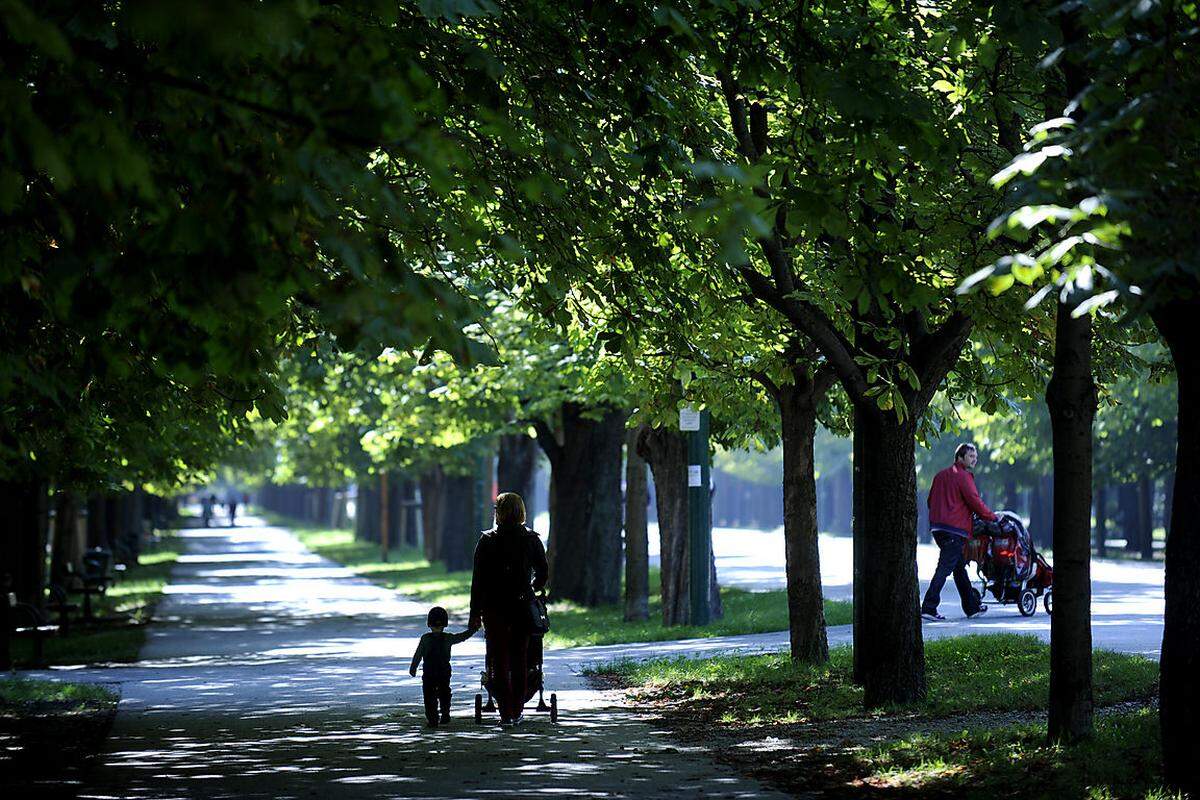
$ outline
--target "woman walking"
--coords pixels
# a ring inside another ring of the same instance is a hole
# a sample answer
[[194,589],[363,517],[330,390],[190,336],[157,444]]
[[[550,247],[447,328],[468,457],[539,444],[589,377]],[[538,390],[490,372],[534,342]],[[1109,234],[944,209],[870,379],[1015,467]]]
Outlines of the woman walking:
[[490,688],[497,700],[503,725],[520,724],[527,696],[528,654],[530,636],[529,603],[532,594],[545,588],[548,572],[545,550],[538,535],[525,525],[526,512],[522,498],[516,493],[502,493],[495,499],[495,527],[482,533],[475,551],[471,595],[470,627],[484,626],[491,673]]

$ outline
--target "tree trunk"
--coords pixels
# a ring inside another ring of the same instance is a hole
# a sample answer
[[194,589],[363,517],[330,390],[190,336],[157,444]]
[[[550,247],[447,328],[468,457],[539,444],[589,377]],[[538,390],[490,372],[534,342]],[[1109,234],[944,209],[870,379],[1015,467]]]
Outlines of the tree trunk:
[[555,599],[567,599],[589,606],[618,603],[621,599],[622,519],[621,475],[625,412],[617,409],[599,409],[600,420],[587,419],[584,407],[568,402],[562,406],[562,443],[544,423],[537,423],[539,444],[550,459],[554,476],[553,484],[554,502],[549,541],[550,591]]
[[83,554],[86,548],[86,540],[80,535],[79,516],[79,498],[72,492],[59,490],[55,496],[56,509],[51,550],[51,562],[50,579],[52,583],[65,584],[70,569],[77,568],[82,562]]
[[1129,552],[1138,551],[1141,546],[1140,515],[1138,508],[1138,496],[1136,484],[1124,484],[1119,487],[1118,494],[1118,514],[1125,541],[1125,550]]
[[447,510],[445,486],[447,479],[440,465],[436,465],[421,476],[420,481],[422,496],[422,520],[424,536],[424,550],[426,559],[431,562],[439,560],[441,549],[440,539],[443,529],[443,521]]
[[690,619],[688,567],[688,511],[686,478],[687,470],[687,446],[685,434],[677,431],[660,428],[643,428],[637,443],[638,454],[649,463],[653,475],[660,544],[660,570],[663,625],[668,626],[687,624]]
[[648,497],[647,474],[647,463],[637,454],[637,440],[643,426],[626,430],[625,444],[626,463],[625,522],[625,599],[624,620],[637,621],[648,619],[648,594],[649,590],[647,512]]
[[11,591],[15,593],[18,601],[43,608],[46,574],[47,521],[47,486],[43,481],[0,481],[0,507],[5,510],[0,522],[0,553],[3,565],[2,571],[11,576]]
[[1169,538],[1171,509],[1173,505],[1175,478],[1174,471],[1170,471],[1164,479],[1162,523],[1164,528],[1164,539]]
[[866,638],[863,613],[866,606],[863,594],[865,579],[861,569],[866,557],[866,540],[864,530],[864,492],[865,480],[863,471],[865,460],[863,452],[865,444],[866,426],[856,405],[854,411],[852,439],[851,531],[852,539],[852,634],[855,645],[853,649],[852,681],[861,687],[864,683],[866,670],[864,663],[865,649],[856,645]]
[[861,577],[861,613],[856,613],[862,635],[854,636],[866,708],[916,702],[926,696],[926,680],[919,606],[916,554],[915,424],[910,416],[901,422],[894,414],[873,408],[858,408],[856,414],[856,455],[862,455],[862,484],[870,490],[862,492],[861,548],[856,548],[860,561],[854,572]]
[[1055,562],[1054,613],[1051,619],[1051,664],[1048,730],[1050,740],[1072,742],[1091,736],[1093,715],[1090,558],[1091,554],[1092,426],[1096,405],[1096,390],[1091,367],[1091,319],[1087,314],[1072,319],[1073,304],[1058,304],[1053,371],[1045,396],[1051,419],[1053,446],[1054,516],[1053,545]]
[[1106,557],[1106,540],[1108,504],[1108,486],[1103,484],[1097,488],[1095,500],[1095,507],[1096,527],[1094,536],[1096,555],[1101,558]]
[[461,476],[449,476],[444,479],[444,509],[439,536],[439,557],[448,571],[469,570],[472,566],[474,547],[479,537],[475,512],[475,477],[468,474]]
[[1004,482],[1004,488],[1005,506],[1007,510],[1017,511],[1019,503],[1019,499],[1017,487],[1015,480],[1009,479]]
[[1144,477],[1138,480],[1138,510],[1139,528],[1141,532],[1140,545],[1140,557],[1144,560],[1152,560],[1154,556],[1153,517],[1154,480]]
[[531,523],[536,513],[534,506],[534,478],[538,449],[537,441],[524,433],[502,435],[499,442],[497,468],[497,486],[499,492],[513,492],[521,496],[524,502],[528,519]]
[[1200,348],[1195,343],[1194,322],[1200,315],[1200,302],[1179,300],[1156,311],[1153,317],[1173,355],[1178,381],[1177,457],[1165,557],[1165,606],[1160,685],[1160,717],[1164,762],[1164,777],[1169,784],[1200,798],[1200,737],[1195,735],[1194,724],[1200,717],[1200,584]]
[[816,491],[813,449],[816,430],[816,400],[808,387],[793,385],[780,387],[779,398],[782,431],[785,562],[791,657],[796,660],[820,664],[828,660],[828,646],[824,614],[816,510]]

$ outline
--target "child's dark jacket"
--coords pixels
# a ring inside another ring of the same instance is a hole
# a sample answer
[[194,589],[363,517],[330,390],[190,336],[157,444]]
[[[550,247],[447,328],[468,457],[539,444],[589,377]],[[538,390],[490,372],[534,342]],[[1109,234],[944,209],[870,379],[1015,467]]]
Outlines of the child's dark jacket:
[[431,631],[422,635],[410,666],[410,673],[414,673],[418,665],[423,659],[424,665],[422,674],[424,680],[435,680],[448,679],[451,673],[450,661],[452,645],[462,642],[473,634],[475,630],[469,629],[455,634]]

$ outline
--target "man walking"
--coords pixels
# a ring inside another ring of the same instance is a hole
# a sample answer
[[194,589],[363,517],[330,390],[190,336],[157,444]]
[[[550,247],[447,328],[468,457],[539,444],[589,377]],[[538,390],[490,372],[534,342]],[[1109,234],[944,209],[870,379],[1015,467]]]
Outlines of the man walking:
[[986,613],[987,606],[979,602],[966,572],[962,547],[972,531],[974,513],[987,520],[993,520],[997,517],[983,502],[976,487],[972,471],[979,458],[974,444],[964,443],[956,447],[954,464],[935,475],[928,497],[931,532],[940,549],[938,563],[922,604],[921,616],[926,620],[941,621],[946,618],[937,612],[941,593],[948,575],[953,574],[963,609],[969,619]]

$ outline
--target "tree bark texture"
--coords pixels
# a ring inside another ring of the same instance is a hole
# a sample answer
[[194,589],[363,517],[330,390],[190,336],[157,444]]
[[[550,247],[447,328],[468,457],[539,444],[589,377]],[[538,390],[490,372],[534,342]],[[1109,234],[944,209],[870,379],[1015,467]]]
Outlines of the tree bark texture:
[[624,438],[624,410],[600,409],[600,419],[588,419],[583,406],[567,402],[561,409],[561,441],[545,423],[537,422],[538,442],[550,461],[553,474],[553,499],[548,552],[551,594],[554,598],[572,600],[588,607],[620,602],[622,546],[621,450]]
[[3,557],[2,572],[11,576],[11,591],[15,593],[18,601],[43,608],[46,576],[47,518],[47,487],[44,482],[33,480],[0,482],[0,508],[5,509],[1,524],[3,534],[0,538],[0,553]]
[[1141,477],[1138,482],[1138,527],[1141,532],[1139,553],[1142,560],[1152,560],[1154,556],[1153,519],[1154,481],[1147,477]]
[[687,445],[685,435],[681,432],[660,428],[644,428],[638,440],[638,453],[649,465],[653,475],[660,545],[660,568],[662,619],[665,626],[688,624],[690,617],[688,567],[688,512],[686,478],[687,462]]
[[1092,645],[1090,622],[1091,586],[1090,582],[1092,482],[1092,425],[1096,407],[1096,391],[1091,364],[1091,319],[1087,314],[1072,319],[1073,303],[1060,303],[1057,310],[1054,364],[1046,395],[1051,421],[1053,446],[1054,552],[1054,613],[1051,619],[1051,664],[1048,733],[1051,741],[1075,742],[1091,736],[1093,720]]
[[377,490],[367,484],[374,479],[367,478],[367,481],[362,481],[358,483],[356,498],[355,523],[355,537],[361,541],[379,541],[379,499]]
[[[863,494],[865,482],[863,467],[865,459],[863,452],[866,433],[866,424],[856,406],[854,413],[852,437],[852,578],[852,634],[854,642],[862,641],[866,636],[863,617],[865,606],[863,595],[865,579],[861,572],[866,556],[866,540],[864,530]],[[855,684],[863,686],[865,670],[863,663],[864,649],[855,646],[853,650],[852,679]]]
[[626,430],[625,445],[626,458],[625,525],[625,597],[624,620],[629,621],[641,621],[649,618],[648,603],[649,579],[647,506],[648,500],[647,463],[637,452],[637,439],[644,426]]
[[431,562],[439,560],[441,547],[440,537],[443,530],[443,520],[446,509],[445,485],[446,476],[440,465],[436,465],[423,474],[420,480],[422,499],[421,509],[424,535],[425,558]]
[[533,503],[534,499],[534,478],[537,461],[538,447],[537,441],[524,433],[502,435],[499,442],[497,468],[497,484],[498,492],[513,492],[519,494],[524,500],[528,520],[532,521],[536,513]]
[[106,519],[107,505],[102,495],[91,495],[87,501],[87,548],[109,546],[106,538],[107,524]]
[[448,571],[468,570],[472,567],[474,547],[479,537],[478,521],[475,515],[475,478],[469,474],[461,476],[446,476],[443,489],[444,507],[439,535],[439,557]]
[[1164,633],[1160,664],[1160,717],[1164,762],[1164,776],[1169,784],[1200,798],[1200,738],[1195,733],[1195,723],[1200,717],[1200,541],[1200,348],[1195,344],[1194,323],[1200,316],[1200,301],[1177,301],[1154,312],[1154,319],[1173,355],[1178,381],[1177,457],[1165,559],[1165,598]]
[[861,575],[862,635],[855,638],[855,650],[859,653],[866,708],[919,701],[927,692],[919,606],[916,552],[915,426],[910,417],[902,422],[889,412],[880,413],[876,408],[856,412],[855,422],[862,425],[862,477],[865,488],[862,499],[862,560],[855,579]]
[[[660,573],[663,622],[666,626],[691,624],[689,564],[690,548],[687,476],[688,455],[686,435],[678,431],[660,428],[644,428],[638,439],[637,452],[650,466],[653,475],[660,542]],[[716,620],[723,616],[714,558],[710,562],[709,619]]]
[[50,581],[61,585],[65,583],[70,569],[79,569],[86,546],[86,540],[79,526],[79,497],[72,492],[59,490],[55,498],[55,515],[52,535]]
[[809,385],[780,386],[779,397],[782,431],[785,561],[791,657],[795,660],[821,664],[828,660],[828,644],[824,617],[816,507],[816,488],[813,452],[817,418],[816,398]]

